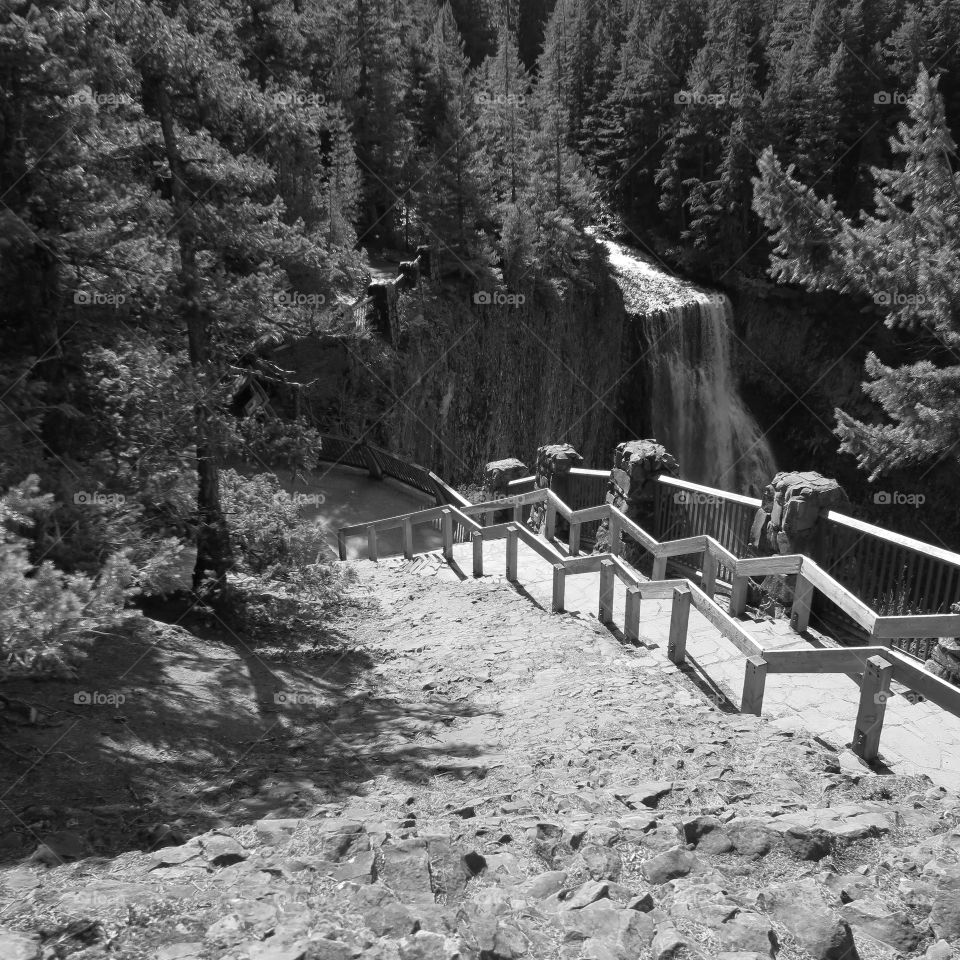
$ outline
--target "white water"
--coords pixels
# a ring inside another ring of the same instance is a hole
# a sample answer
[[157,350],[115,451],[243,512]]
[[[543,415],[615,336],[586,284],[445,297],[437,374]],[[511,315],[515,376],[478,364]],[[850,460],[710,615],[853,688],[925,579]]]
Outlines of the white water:
[[649,345],[632,376],[648,378],[644,388],[650,399],[645,422],[637,425],[638,433],[658,439],[677,459],[684,479],[741,493],[758,495],[776,472],[776,464],[768,442],[739,395],[731,368],[732,306],[725,294],[704,291],[665,272],[637,251],[611,241],[602,241],[608,250],[615,277],[622,290],[627,311],[633,323],[643,325],[642,343]]

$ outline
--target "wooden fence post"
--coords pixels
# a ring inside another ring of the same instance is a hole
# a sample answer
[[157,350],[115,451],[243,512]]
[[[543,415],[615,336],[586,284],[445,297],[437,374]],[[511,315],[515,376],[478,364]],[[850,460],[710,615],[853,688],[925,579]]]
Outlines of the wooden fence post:
[[571,521],[569,530],[568,541],[568,551],[570,556],[574,557],[579,555],[581,534],[581,521]]
[[639,586],[629,586],[626,591],[626,595],[624,623],[624,633],[627,640],[633,642],[639,642],[639,627],[641,596],[641,592]]
[[492,510],[488,510],[483,514],[484,522],[484,526],[493,526],[495,522],[496,511]]
[[339,559],[344,562],[347,558],[346,537],[341,528],[337,533]]
[[515,525],[511,524],[507,526],[506,549],[506,580],[513,582],[517,581],[518,553],[518,530]]
[[600,566],[599,603],[598,618],[600,622],[606,625],[611,623],[613,619],[614,579],[615,570],[613,560],[602,560]]
[[483,576],[483,534],[479,531],[473,531],[471,536],[473,559],[473,576],[478,578]]
[[798,574],[794,590],[794,597],[791,612],[791,628],[798,633],[803,633],[809,625],[812,598],[814,593],[814,587],[803,575]]
[[622,552],[621,533],[621,524],[619,518],[611,511],[608,526],[609,552],[614,556],[621,556]]
[[556,519],[557,514],[556,507],[552,501],[547,500],[546,505],[546,517],[544,535],[545,539],[550,540],[555,539]]
[[375,562],[378,561],[377,528],[373,525],[367,526],[367,547],[368,559]]
[[690,607],[691,607],[691,593],[687,586],[674,588],[673,595],[667,654],[669,660],[678,665],[684,663]]
[[766,660],[761,656],[757,655],[748,658],[746,662],[743,688],[742,692],[740,712],[760,716],[762,711],[768,665]]
[[745,612],[750,578],[746,576],[738,576],[734,575],[732,582],[732,589],[729,607],[729,612],[731,617],[742,617]]
[[413,539],[413,525],[411,519],[407,518],[403,524],[403,552],[406,559],[412,559],[414,554]]
[[445,509],[442,514],[441,527],[442,531],[443,551],[443,557],[448,562],[453,561],[453,514],[449,509]]
[[554,612],[563,612],[564,608],[565,598],[566,568],[562,563],[553,564],[553,593],[552,608]]
[[523,503],[516,503],[512,509],[512,518],[514,522],[519,524],[523,522]]
[[862,759],[869,762],[875,760],[879,752],[879,745],[885,713],[886,703],[890,696],[890,685],[894,666],[881,656],[870,656],[865,662],[865,667],[861,685],[861,693],[852,746],[853,752]]
[[651,576],[651,580],[657,581],[666,579],[667,562],[668,558],[665,556],[654,556],[653,567]]
[[703,592],[713,600],[716,590],[716,581],[719,565],[719,561],[706,550],[703,552],[702,567],[702,573],[701,584]]
[[368,470],[369,475],[372,479],[383,480],[383,469],[374,451],[365,443],[360,445],[362,454]]

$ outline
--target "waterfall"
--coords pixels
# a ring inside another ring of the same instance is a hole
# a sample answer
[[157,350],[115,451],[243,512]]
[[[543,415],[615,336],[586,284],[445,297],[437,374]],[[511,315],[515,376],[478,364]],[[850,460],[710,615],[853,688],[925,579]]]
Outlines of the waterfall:
[[630,377],[626,389],[639,380],[644,399],[640,413],[642,422],[634,424],[637,434],[657,438],[677,459],[684,479],[737,492],[758,495],[777,470],[770,446],[739,394],[731,366],[732,305],[724,293],[705,291],[668,273],[638,252],[615,242],[604,240],[616,279],[622,291],[629,320],[635,325],[639,352],[634,373]]

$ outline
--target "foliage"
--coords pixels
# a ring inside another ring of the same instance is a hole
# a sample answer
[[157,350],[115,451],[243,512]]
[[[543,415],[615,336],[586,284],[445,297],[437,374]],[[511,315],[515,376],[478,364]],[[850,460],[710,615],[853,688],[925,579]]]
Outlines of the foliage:
[[109,558],[96,579],[79,574],[65,574],[46,559],[35,565],[29,558],[31,542],[27,534],[33,525],[32,515],[50,510],[52,498],[50,494],[40,495],[37,476],[31,476],[0,496],[0,680],[15,674],[68,673],[70,661],[83,643],[89,641],[93,631],[107,627],[121,615],[132,578],[132,567],[122,553]]
[[831,289],[871,299],[888,326],[908,332],[913,339],[912,350],[919,358],[899,366],[884,364],[873,352],[867,357],[865,393],[881,407],[890,421],[869,424],[837,410],[837,431],[844,451],[853,454],[874,479],[883,471],[955,456],[960,420],[960,370],[956,352],[960,342],[960,189],[955,146],[948,129],[936,80],[922,70],[909,103],[910,122],[902,124],[891,146],[903,166],[872,170],[877,184],[872,212],[862,212],[856,220],[844,216],[833,197],[824,200],[794,178],[793,168],[785,168],[770,149],[763,155],[756,190],[756,206],[776,242],[770,273],[779,281],[799,283],[813,290]]

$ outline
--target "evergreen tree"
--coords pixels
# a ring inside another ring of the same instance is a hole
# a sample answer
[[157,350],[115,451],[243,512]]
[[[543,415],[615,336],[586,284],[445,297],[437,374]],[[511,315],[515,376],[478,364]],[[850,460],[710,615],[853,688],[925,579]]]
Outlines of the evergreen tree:
[[869,297],[882,308],[887,325],[911,332],[924,358],[895,368],[882,364],[874,354],[868,355],[866,394],[880,405],[890,421],[867,424],[837,410],[837,431],[843,451],[853,454],[873,479],[883,471],[955,453],[960,427],[960,324],[960,175],[953,172],[957,161],[954,141],[948,131],[936,80],[922,69],[908,104],[910,122],[900,125],[898,136],[890,142],[895,155],[904,159],[902,168],[872,170],[877,185],[872,213],[863,212],[855,222],[842,214],[832,196],[824,200],[794,178],[792,168],[784,168],[770,148],[764,153],[755,185],[755,208],[771,231],[775,247],[770,274],[783,283],[798,283],[812,290],[833,290]]

